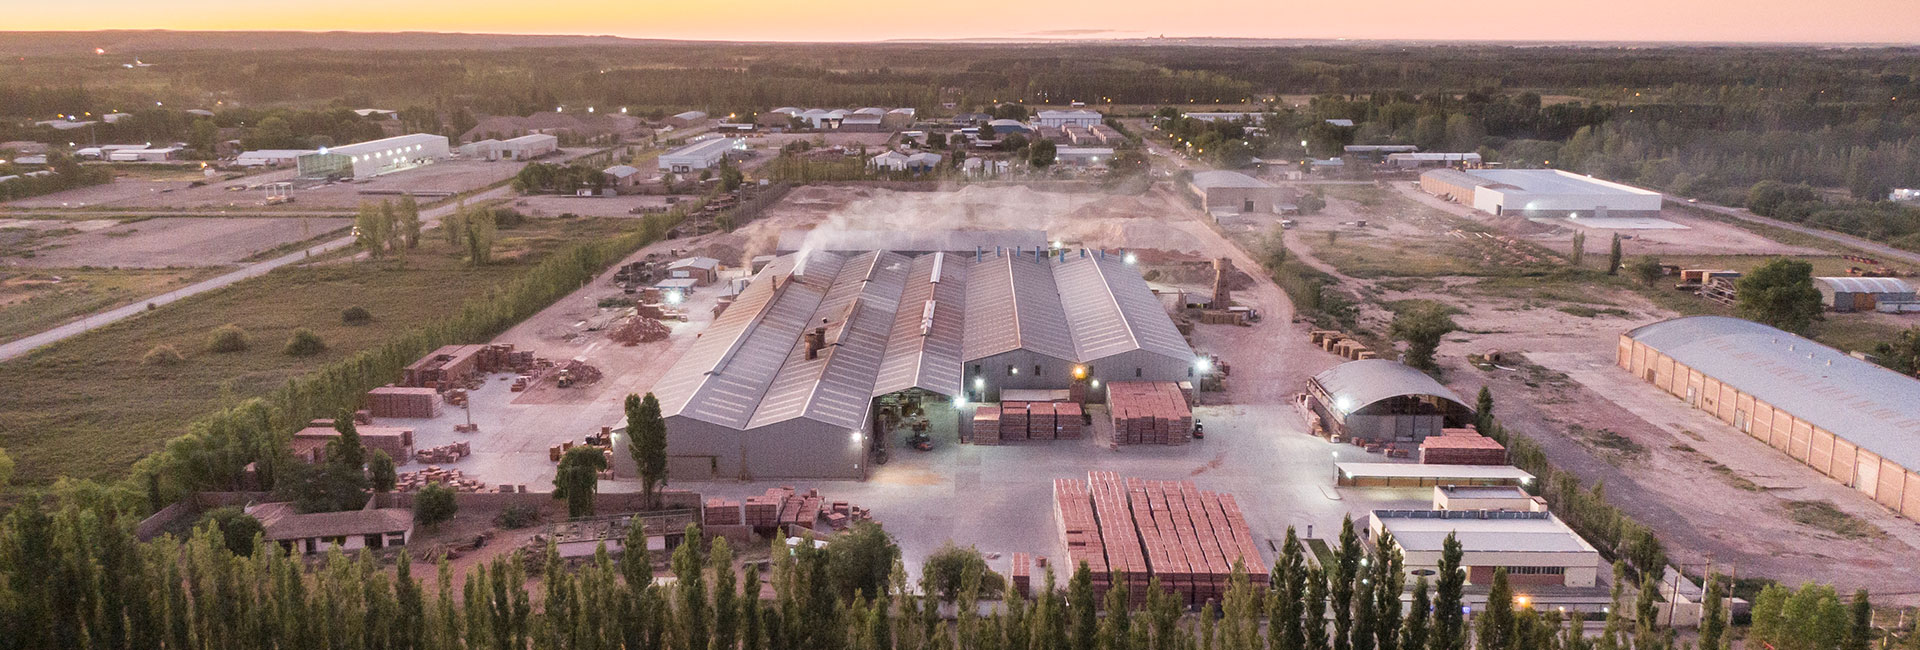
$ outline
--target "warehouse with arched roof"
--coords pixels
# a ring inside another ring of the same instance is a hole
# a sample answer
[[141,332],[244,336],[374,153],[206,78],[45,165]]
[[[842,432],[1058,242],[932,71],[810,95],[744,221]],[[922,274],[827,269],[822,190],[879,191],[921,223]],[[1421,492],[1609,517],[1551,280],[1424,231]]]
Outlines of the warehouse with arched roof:
[[1310,379],[1307,392],[1312,410],[1323,427],[1338,438],[1382,442],[1417,442],[1446,428],[1466,426],[1473,418],[1472,409],[1455,393],[1420,371],[1392,360],[1369,359],[1348,362],[1329,369]]
[[1663,321],[1625,332],[1618,343],[1617,362],[1621,368],[1801,462],[1908,517],[1920,519],[1920,433],[1920,381],[1788,332],[1746,320],[1715,316],[1696,316]]

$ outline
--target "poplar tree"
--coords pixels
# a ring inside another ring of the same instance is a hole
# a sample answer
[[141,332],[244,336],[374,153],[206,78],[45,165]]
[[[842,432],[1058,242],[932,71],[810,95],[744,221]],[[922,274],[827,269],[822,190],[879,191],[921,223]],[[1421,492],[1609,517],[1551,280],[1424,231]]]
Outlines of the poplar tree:
[[1429,630],[1427,647],[1431,650],[1463,650],[1463,606],[1465,573],[1461,565],[1463,549],[1456,537],[1450,533],[1444,541],[1440,561],[1437,567],[1438,576],[1434,601],[1432,623]]
[[1408,650],[1427,650],[1429,623],[1432,612],[1427,579],[1422,576],[1417,578],[1408,611],[1400,631],[1399,647]]
[[674,646],[679,650],[706,650],[709,636],[711,632],[708,600],[703,578],[705,563],[698,550],[703,535],[697,525],[689,524],[686,529],[683,540],[672,556],[672,569],[676,578],[675,591],[677,603],[675,616],[679,624]]
[[709,648],[713,650],[734,650],[739,637],[739,619],[738,588],[734,571],[733,553],[725,536],[715,536],[710,553],[710,563],[713,574],[713,631]]
[[653,393],[647,393],[644,398],[629,394],[625,406],[630,455],[634,458],[642,485],[643,502],[649,507],[658,507],[656,490],[667,481],[666,451],[666,429],[659,402]]
[[1101,628],[1099,636],[1104,642],[1101,647],[1107,650],[1123,650],[1129,647],[1131,642],[1131,622],[1129,616],[1130,603],[1128,590],[1118,571],[1113,573],[1109,588],[1104,597],[1104,606],[1106,615],[1101,621]]
[[1504,567],[1496,567],[1489,592],[1486,610],[1475,619],[1478,636],[1477,650],[1513,650],[1516,637],[1514,605],[1514,596]]
[[1302,625],[1302,605],[1306,597],[1307,570],[1303,549],[1294,529],[1290,526],[1271,577],[1274,586],[1270,611],[1271,622],[1269,634],[1269,650],[1303,650],[1305,634]]
[[1405,585],[1402,553],[1391,533],[1383,531],[1375,540],[1374,558],[1372,573],[1376,643],[1377,650],[1400,650],[1399,638],[1402,616],[1401,596]]
[[744,592],[738,602],[739,616],[740,643],[741,650],[760,650],[765,647],[762,643],[762,623],[760,593],[760,573],[758,564],[747,564],[742,582]]
[[1096,650],[1097,616],[1091,578],[1091,572],[1087,563],[1083,560],[1077,566],[1069,582],[1067,608],[1071,623],[1069,650]]
[[1720,650],[1727,623],[1724,599],[1721,593],[1725,586],[1723,577],[1716,572],[1706,579],[1702,615],[1699,631],[1699,640],[1698,647],[1702,650]]
[[1320,567],[1312,567],[1306,573],[1306,588],[1303,609],[1302,626],[1304,634],[1303,650],[1326,650],[1330,648],[1326,618],[1327,602],[1327,577]]
[[1328,579],[1329,602],[1333,617],[1332,650],[1351,650],[1354,618],[1353,598],[1362,552],[1351,516],[1343,518],[1334,572]]
[[1612,237],[1606,272],[1607,275],[1616,275],[1621,265],[1623,252],[1623,247],[1621,235],[1616,232]]

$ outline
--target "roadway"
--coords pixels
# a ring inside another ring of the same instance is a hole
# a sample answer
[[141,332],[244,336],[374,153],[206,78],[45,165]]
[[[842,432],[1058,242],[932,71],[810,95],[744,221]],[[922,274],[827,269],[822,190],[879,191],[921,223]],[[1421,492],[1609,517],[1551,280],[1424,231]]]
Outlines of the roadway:
[[1774,227],[1819,238],[1886,258],[1913,264],[1920,264],[1920,254],[1852,235],[1806,226],[1758,215],[1744,209],[1704,203],[1688,203],[1668,196],[1668,203],[1679,206],[1698,208],[1702,210],[1748,222]]
[[[279,268],[300,263],[312,257],[352,246],[355,238],[348,236],[317,244],[279,257],[245,265],[231,272],[101,313],[89,315],[42,332],[0,345],[0,362],[19,357],[35,349],[135,316],[151,308],[170,303],[195,295],[223,288],[247,279],[260,276]],[[422,211],[423,229],[437,226],[440,219],[456,210],[459,203],[450,203]],[[503,196],[510,191],[502,186],[468,198],[476,203]]]

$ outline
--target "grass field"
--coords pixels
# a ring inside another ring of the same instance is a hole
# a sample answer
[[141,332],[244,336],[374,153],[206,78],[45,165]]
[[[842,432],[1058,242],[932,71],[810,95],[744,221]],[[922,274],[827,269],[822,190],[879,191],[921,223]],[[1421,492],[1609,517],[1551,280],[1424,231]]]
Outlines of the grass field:
[[[41,486],[60,476],[107,479],[120,476],[136,460],[183,432],[187,423],[215,409],[268,392],[292,378],[416,327],[517,276],[546,254],[573,243],[602,238],[634,226],[635,221],[619,219],[532,220],[499,233],[494,264],[475,269],[449,255],[434,231],[404,260],[349,263],[338,257],[298,268],[288,268],[214,292],[190,298],[58,344],[0,366],[0,375],[8,378],[7,390],[0,394],[0,444],[17,462],[16,483]],[[210,331],[231,322],[250,334],[251,350],[217,355],[203,350]],[[324,354],[298,359],[282,354],[282,348],[292,331],[300,326],[315,330],[330,347]],[[142,366],[141,357],[159,344],[171,345],[185,356],[185,362],[171,367]],[[340,310],[358,304],[374,315],[372,324],[351,327],[341,323]]]
[[193,269],[39,269],[17,272],[0,272],[0,343],[43,331],[87,314],[96,313],[177,288],[219,273],[222,269],[197,268]]

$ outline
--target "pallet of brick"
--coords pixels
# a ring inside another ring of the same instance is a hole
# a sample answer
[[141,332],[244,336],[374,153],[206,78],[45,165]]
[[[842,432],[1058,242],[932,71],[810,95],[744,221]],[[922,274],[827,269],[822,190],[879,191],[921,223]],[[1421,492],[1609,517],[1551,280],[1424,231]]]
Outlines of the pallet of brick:
[[971,441],[976,444],[989,445],[996,445],[1000,444],[1001,416],[1000,408],[996,406],[981,406],[976,409],[973,419]]
[[1027,438],[1031,440],[1052,440],[1056,438],[1056,424],[1054,402],[1031,402],[1029,406],[1028,417]]
[[1424,464],[1463,465],[1503,465],[1507,463],[1506,449],[1496,440],[1475,434],[1429,436],[1420,443],[1420,462]]
[[[1138,531],[1128,507],[1125,485],[1115,472],[1089,472],[1089,481],[1094,507],[1095,517],[1106,552],[1109,570],[1113,573],[1112,579],[1123,580],[1129,591],[1130,598],[1141,598],[1143,603],[1150,575]],[[1096,591],[1100,591],[1100,585],[1096,583]]]
[[706,501],[702,514],[702,520],[706,526],[740,525],[743,521],[741,503],[737,501],[718,498],[713,498]]
[[1232,495],[1223,493],[1210,493],[1212,497],[1211,506],[1219,508],[1220,516],[1215,522],[1225,521],[1226,533],[1232,540],[1232,549],[1229,553],[1229,560],[1237,559],[1244,563],[1251,583],[1257,588],[1266,588],[1271,582],[1270,568],[1263,558],[1252,536],[1250,527]]
[[1056,423],[1056,439],[1080,439],[1083,435],[1083,410],[1081,404],[1072,402],[1060,402],[1054,404]]
[[438,392],[431,388],[384,386],[370,391],[365,395],[368,409],[373,417],[399,418],[428,418],[437,417],[441,412],[441,402]]
[[1000,406],[1000,440],[1004,442],[1025,440],[1028,436],[1029,406],[1028,402],[1002,402]]
[[448,345],[438,349],[403,369],[403,386],[422,387],[430,385],[448,386],[463,383],[479,370],[479,363],[482,352],[487,346],[479,345]]
[[1016,592],[1025,597],[1031,597],[1031,582],[1032,564],[1028,554],[1015,551],[1012,555],[1012,562],[1008,575]]
[[1109,571],[1106,554],[1092,505],[1091,496],[1085,483],[1072,479],[1056,479],[1054,483],[1054,496],[1055,516],[1067,555],[1068,567],[1076,568],[1084,562],[1094,576],[1106,575]]

